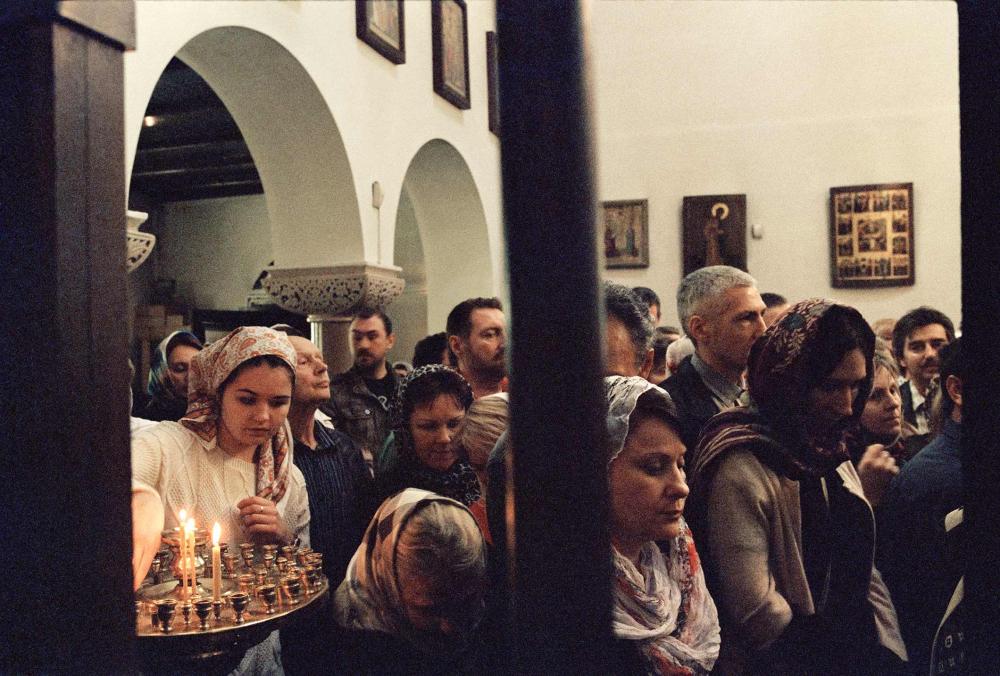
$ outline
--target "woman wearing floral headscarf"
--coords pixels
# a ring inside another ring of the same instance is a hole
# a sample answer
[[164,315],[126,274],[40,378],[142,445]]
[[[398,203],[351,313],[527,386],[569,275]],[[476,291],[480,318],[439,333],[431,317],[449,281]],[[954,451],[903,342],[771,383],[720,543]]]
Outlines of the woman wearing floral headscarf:
[[190,365],[194,357],[203,347],[198,338],[188,331],[175,331],[161,341],[153,355],[147,385],[148,402],[138,417],[148,420],[159,421],[168,420],[175,421],[183,417],[187,410],[188,380]]
[[608,463],[613,567],[613,628],[620,654],[621,671],[631,674],[688,675],[709,673],[720,651],[719,623],[715,605],[708,591],[691,534],[682,516],[688,491],[684,470],[684,446],[680,439],[677,413],[667,394],[640,377],[613,376],[605,378],[608,407],[608,431],[611,451]]
[[[239,328],[200,351],[191,364],[188,410],[180,422],[164,422],[139,433],[132,441],[134,552],[137,585],[142,579],[158,546],[161,529],[179,526],[179,514],[182,509],[201,526],[221,525],[223,540],[233,545],[246,541],[287,544],[297,540],[308,544],[308,501],[302,473],[292,463],[291,433],[286,418],[291,399],[296,359],[294,349],[284,334],[262,327]],[[249,651],[237,670],[241,673],[266,673],[279,666],[276,635]]]
[[720,413],[704,428],[690,473],[691,493],[689,515],[703,553],[710,586],[722,613],[723,642],[717,670],[721,673],[811,674],[900,674],[906,658],[893,606],[878,571],[872,565],[875,535],[873,514],[850,459],[846,439],[863,412],[873,378],[874,335],[857,310],[825,300],[807,300],[796,304],[755,343],[749,357],[748,384],[752,405]]
[[382,455],[395,458],[376,475],[376,486],[379,497],[384,499],[408,487],[421,488],[456,500],[467,506],[477,501],[481,494],[478,479],[466,458],[460,456],[452,442],[473,399],[471,388],[461,375],[452,369],[439,364],[431,364],[416,369],[402,381],[390,409],[390,420],[394,431],[387,444],[392,452]]
[[436,674],[483,673],[472,638],[482,613],[485,582],[486,546],[474,518],[466,507],[453,499],[410,487],[387,499],[375,514],[335,596],[335,617],[344,631],[339,637],[338,666],[345,674]]

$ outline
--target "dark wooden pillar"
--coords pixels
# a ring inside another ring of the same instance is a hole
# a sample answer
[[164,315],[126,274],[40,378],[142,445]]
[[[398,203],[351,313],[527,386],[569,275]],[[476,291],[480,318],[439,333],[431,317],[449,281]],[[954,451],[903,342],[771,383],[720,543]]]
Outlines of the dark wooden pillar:
[[606,423],[602,379],[602,310],[595,231],[595,203],[585,42],[579,3],[506,0],[497,6],[502,134],[502,175],[512,319],[512,443],[514,463],[514,514],[513,667],[517,673],[609,673],[610,609],[610,553],[607,529]]
[[131,546],[125,248],[125,188],[123,146],[123,50],[134,43],[134,9],[131,2],[27,2],[5,2],[0,15],[0,256],[3,267],[3,338],[0,342],[0,481],[0,563],[4,580],[0,587],[0,671],[119,673],[132,669],[133,607],[131,589]]
[[962,451],[966,494],[966,605],[969,616],[968,630],[970,670],[965,673],[995,674],[1000,667],[1000,642],[996,636],[1000,625],[1000,422],[996,410],[997,383],[1000,378],[1000,349],[996,348],[1000,324],[1000,280],[996,266],[1000,256],[1000,48],[1000,6],[993,0],[964,0],[958,3],[959,33],[962,201],[962,266],[963,352],[972,366],[964,386]]

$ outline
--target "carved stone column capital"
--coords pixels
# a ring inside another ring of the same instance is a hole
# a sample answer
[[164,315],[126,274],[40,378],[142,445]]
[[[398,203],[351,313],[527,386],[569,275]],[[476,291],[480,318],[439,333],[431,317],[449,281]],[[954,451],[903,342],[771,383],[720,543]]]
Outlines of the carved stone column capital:
[[282,308],[302,315],[317,315],[325,317],[348,316],[363,308],[386,307],[402,294],[405,282],[398,267],[361,263],[326,267],[294,268],[271,268],[261,283]]
[[155,245],[156,238],[153,234],[139,231],[139,227],[148,217],[148,213],[129,210],[126,212],[127,222],[126,233],[127,245],[127,253],[126,262],[127,272],[131,273],[145,262]]

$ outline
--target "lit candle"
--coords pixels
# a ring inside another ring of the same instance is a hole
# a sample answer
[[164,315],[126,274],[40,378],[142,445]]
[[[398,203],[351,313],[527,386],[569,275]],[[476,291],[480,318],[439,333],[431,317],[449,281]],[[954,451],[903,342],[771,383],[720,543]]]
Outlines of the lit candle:
[[189,568],[188,579],[191,586],[188,599],[195,593],[197,584],[195,560],[196,542],[196,532],[194,518],[189,518],[187,522],[189,555],[188,562]]
[[180,524],[178,528],[180,540],[179,549],[181,580],[181,595],[182,599],[186,598],[187,588],[187,569],[186,562],[187,550],[186,527],[186,518],[187,520],[186,510],[182,509],[179,513],[179,520]]
[[221,550],[219,545],[221,532],[220,524],[216,522],[213,527],[212,536],[212,572],[213,600],[217,601],[221,600]]

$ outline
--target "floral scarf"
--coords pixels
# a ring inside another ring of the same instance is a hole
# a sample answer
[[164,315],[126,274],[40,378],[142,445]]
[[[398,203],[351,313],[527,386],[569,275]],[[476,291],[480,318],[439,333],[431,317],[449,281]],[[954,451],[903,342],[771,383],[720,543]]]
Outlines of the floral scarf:
[[473,397],[471,389],[456,371],[440,364],[430,364],[414,370],[402,381],[389,410],[389,417],[399,462],[395,471],[408,485],[430,491],[457,500],[467,507],[481,498],[481,489],[474,471],[465,458],[460,458],[447,470],[442,472],[428,467],[417,458],[410,429],[410,418],[412,406],[408,400],[408,389],[415,381],[432,373],[449,372],[457,375],[463,386],[458,402],[466,411],[472,403]]
[[[723,412],[713,418],[703,430],[689,475],[691,487],[695,490],[709,464],[723,452],[738,447],[748,448],[763,462],[781,474],[796,480],[806,476],[819,478],[850,458],[848,443],[849,435],[857,426],[870,392],[874,374],[874,334],[859,312],[853,308],[822,299],[810,299],[795,304],[755,342],[749,356],[748,383],[752,405]],[[839,315],[847,320],[861,339],[866,366],[866,376],[853,403],[853,413],[846,427],[839,427],[820,437],[808,436],[809,419],[806,405],[813,374],[818,340],[829,321]]]
[[168,372],[169,368],[168,358],[171,350],[178,344],[188,345],[197,349],[202,349],[202,344],[195,335],[187,331],[175,331],[161,341],[152,356],[146,391],[151,400],[158,406],[166,410],[179,409],[178,417],[183,415],[186,405],[186,398],[180,398],[174,391],[169,380]]
[[[408,488],[385,500],[374,515],[358,548],[348,566],[346,577],[335,592],[334,610],[339,626],[349,629],[378,631],[392,635],[406,637],[412,633],[405,611],[396,567],[398,546],[401,535],[410,517],[422,507],[432,502],[443,502],[457,505],[467,511],[466,507],[449,498],[416,488]],[[479,530],[472,518],[465,525]]]
[[[649,674],[672,675],[708,674],[720,653],[720,631],[717,609],[708,591],[691,532],[682,519],[680,534],[667,543],[646,542],[641,551],[638,567],[612,547],[614,576],[613,585],[613,631],[618,638],[638,641]],[[623,450],[629,427],[629,419],[641,396],[653,397],[651,404],[677,416],[669,396],[659,388],[638,377],[611,376],[604,379],[608,403],[609,469]]]
[[[234,330],[222,338],[210,344],[192,360],[189,376],[189,397],[187,413],[179,422],[207,442],[216,440],[221,403],[218,394],[218,388],[240,364],[253,358],[266,355],[279,356],[295,372],[296,354],[285,334],[263,327],[242,327]],[[258,447],[255,459],[257,496],[268,498],[277,504],[284,495],[292,462],[290,426],[286,420],[273,437]]]

